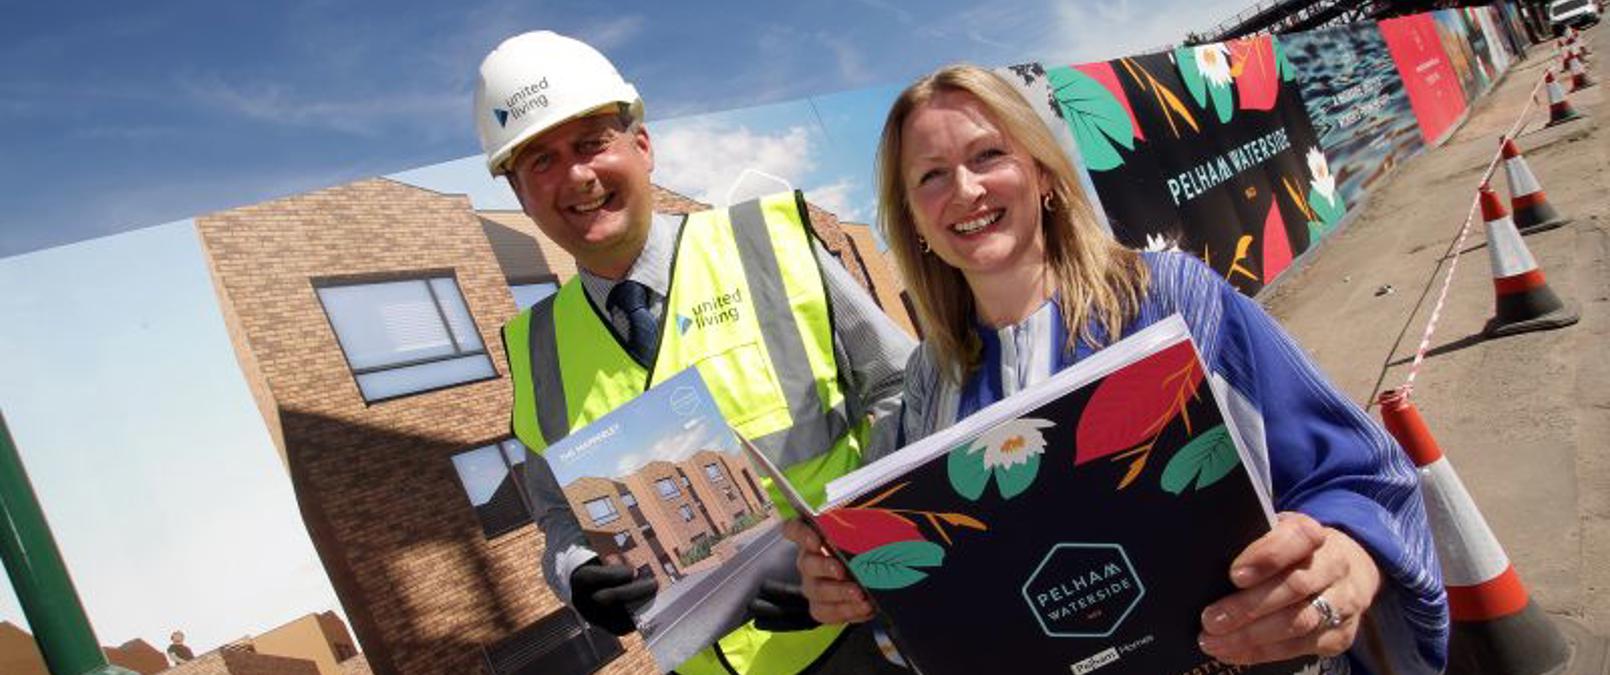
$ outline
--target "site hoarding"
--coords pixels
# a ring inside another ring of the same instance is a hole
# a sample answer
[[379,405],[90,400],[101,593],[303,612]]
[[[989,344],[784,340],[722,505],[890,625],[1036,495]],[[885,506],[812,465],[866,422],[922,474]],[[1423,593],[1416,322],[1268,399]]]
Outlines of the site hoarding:
[[1280,274],[1325,228],[1339,221],[1345,210],[1300,97],[1295,68],[1285,56],[1282,41],[1262,36],[1107,61],[1047,69],[1049,80],[1074,135],[1114,233],[1123,244],[1138,248],[1178,248],[1196,254],[1243,292],[1253,294]]
[[[1431,13],[1443,50],[1459,80],[1467,104],[1486,92],[1491,85],[1490,66],[1483,61],[1485,49],[1477,49],[1462,12],[1455,10],[1439,10]],[[1474,39],[1480,40],[1479,32]]]
[[1436,20],[1428,13],[1382,20],[1379,27],[1403,82],[1415,117],[1419,124],[1424,139],[1428,145],[1439,145],[1452,130],[1466,110],[1465,90],[1439,38]]
[[1298,33],[1283,37],[1289,57],[1297,69],[1302,97],[1338,185],[1339,194],[1349,203],[1357,203],[1370,186],[1398,164],[1426,147],[1409,99],[1380,29],[1375,23],[1360,23],[1326,30]]

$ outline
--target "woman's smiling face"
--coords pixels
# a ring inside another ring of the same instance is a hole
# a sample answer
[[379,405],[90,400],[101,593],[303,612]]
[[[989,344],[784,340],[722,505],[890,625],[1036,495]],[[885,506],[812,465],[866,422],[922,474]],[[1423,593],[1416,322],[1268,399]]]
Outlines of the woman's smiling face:
[[1040,266],[1045,259],[1041,196],[1048,184],[1033,157],[989,117],[983,104],[970,93],[943,90],[913,110],[902,125],[901,176],[918,232],[940,259],[960,270],[971,283],[982,277],[1024,265]]

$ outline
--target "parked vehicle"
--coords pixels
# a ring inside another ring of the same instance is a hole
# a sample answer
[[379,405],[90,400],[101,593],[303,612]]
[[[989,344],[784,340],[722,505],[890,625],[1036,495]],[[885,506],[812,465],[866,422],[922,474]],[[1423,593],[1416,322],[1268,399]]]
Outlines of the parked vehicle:
[[1598,3],[1594,0],[1556,0],[1549,5],[1548,14],[1552,29],[1556,36],[1563,34],[1567,26],[1582,28],[1597,24],[1600,19],[1600,9]]

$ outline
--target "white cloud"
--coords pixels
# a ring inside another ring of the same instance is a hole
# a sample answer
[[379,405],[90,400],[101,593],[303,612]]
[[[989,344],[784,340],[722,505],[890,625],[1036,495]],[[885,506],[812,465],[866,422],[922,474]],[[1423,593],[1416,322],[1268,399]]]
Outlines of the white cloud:
[[676,434],[659,438],[638,462],[637,467],[651,459],[675,462],[683,461],[700,450],[721,447],[717,434],[726,432],[724,428],[705,423],[693,425],[690,429]]
[[640,15],[628,15],[614,18],[585,27],[580,30],[577,37],[600,51],[608,54],[624,46],[641,33],[646,19]]
[[467,104],[467,98],[457,90],[444,90],[427,93],[405,91],[376,96],[354,96],[343,98],[323,98],[302,93],[289,86],[273,82],[238,84],[226,81],[216,76],[182,78],[178,84],[186,94],[198,103],[252,120],[283,126],[322,129],[363,137],[375,137],[394,132],[396,123],[427,133],[433,128],[442,128],[441,120],[462,118]]
[[852,179],[845,177],[831,183],[804,190],[807,200],[838,216],[840,220],[863,223],[868,222],[868,215],[854,204],[852,190],[857,186]]
[[897,21],[903,24],[911,24],[913,20],[913,16],[911,12],[892,3],[886,2],[882,0],[855,0],[860,4],[889,13],[895,17]]
[[746,168],[780,178],[798,187],[815,165],[812,156],[813,145],[810,132],[806,127],[796,126],[775,135],[757,133],[744,126],[733,127],[721,126],[709,121],[697,121],[687,124],[664,127],[654,138],[656,168],[654,178],[657,183],[701,201],[714,204],[725,203],[727,194]]
[[1141,2],[1137,0],[1121,0],[1114,2],[1056,3],[1045,11],[1047,29],[1034,41],[1036,54],[1049,63],[1075,63],[1110,59],[1143,53],[1167,45],[1180,44],[1189,32],[1203,32],[1251,4],[1250,0],[1158,0],[1154,2]]
[[875,79],[875,73],[867,65],[862,49],[853,42],[840,36],[828,34],[818,34],[817,37],[834,55],[841,80],[846,84],[858,86],[872,83]]
[[619,458],[611,475],[616,476],[624,476],[634,472],[651,458],[651,455],[644,453],[628,453]]

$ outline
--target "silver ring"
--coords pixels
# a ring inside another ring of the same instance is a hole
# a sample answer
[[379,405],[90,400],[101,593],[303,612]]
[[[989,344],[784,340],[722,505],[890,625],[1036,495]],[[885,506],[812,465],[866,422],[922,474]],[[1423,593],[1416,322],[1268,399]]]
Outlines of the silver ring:
[[1311,600],[1311,604],[1321,615],[1322,621],[1322,625],[1327,628],[1337,628],[1343,625],[1345,620],[1341,612],[1336,609],[1328,600],[1321,595],[1317,595]]

